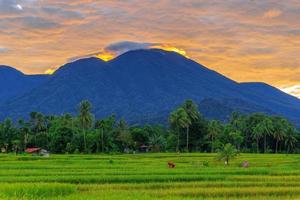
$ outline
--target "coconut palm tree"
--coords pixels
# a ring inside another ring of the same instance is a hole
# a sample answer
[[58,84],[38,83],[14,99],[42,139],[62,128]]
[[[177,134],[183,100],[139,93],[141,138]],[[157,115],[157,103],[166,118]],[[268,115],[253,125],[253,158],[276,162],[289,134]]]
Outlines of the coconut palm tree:
[[189,151],[189,130],[190,126],[192,123],[194,121],[198,119],[200,114],[199,113],[196,103],[195,105],[192,100],[186,100],[183,105],[182,107],[183,107],[187,114],[190,122],[191,123],[187,124],[186,131],[186,149],[188,153]]
[[290,125],[289,124],[284,118],[280,117],[275,117],[273,118],[274,130],[272,135],[276,142],[275,145],[275,153],[279,152],[278,151],[278,146],[280,141],[283,141],[287,133],[287,131]]
[[32,130],[34,134],[34,144],[37,145],[37,135],[42,132],[46,129],[45,118],[43,114],[38,112],[31,112],[30,115],[30,125]]
[[209,122],[208,129],[208,136],[211,140],[211,151],[213,154],[214,150],[214,141],[217,136],[221,133],[222,129],[222,123],[221,125],[220,121],[216,120],[213,120]]
[[264,153],[266,153],[267,149],[267,136],[268,136],[272,135],[274,127],[273,128],[273,124],[271,120],[272,119],[266,118],[260,123],[262,124],[260,124],[264,139]]
[[297,138],[294,136],[294,132],[290,132],[286,135],[285,140],[285,145],[287,148],[287,153],[289,153],[291,149],[293,149],[295,146],[297,142]]
[[13,145],[13,148],[15,152],[15,155],[17,155],[20,149],[21,141],[19,140],[14,140],[12,141]]
[[149,136],[149,143],[152,147],[152,151],[157,152],[161,151],[162,148],[166,146],[166,141],[162,134],[157,133],[153,133],[153,134]]
[[184,109],[182,108],[178,108],[178,109],[172,112],[169,118],[170,125],[174,127],[177,133],[177,144],[176,151],[179,152],[179,142],[180,132],[180,128],[187,128],[191,123],[190,119],[189,119],[188,115]]
[[89,101],[85,100],[81,102],[79,106],[79,117],[78,115],[80,127],[82,128],[84,140],[84,149],[86,153],[87,151],[86,132],[86,131],[92,127],[93,117],[90,111],[91,109],[91,105]]
[[23,148],[24,152],[26,150],[29,138],[30,128],[30,124],[25,122],[23,119],[19,119],[18,122],[19,129],[21,136],[22,134],[23,142],[22,140],[23,144]]
[[262,124],[260,123],[255,126],[251,135],[252,138],[256,140],[257,152],[258,154],[259,152],[259,140],[264,137],[264,128]]
[[228,143],[227,143],[219,153],[217,158],[219,159],[217,160],[224,160],[226,165],[230,164],[229,163],[229,160],[234,158],[238,155],[238,151],[237,150],[232,144]]

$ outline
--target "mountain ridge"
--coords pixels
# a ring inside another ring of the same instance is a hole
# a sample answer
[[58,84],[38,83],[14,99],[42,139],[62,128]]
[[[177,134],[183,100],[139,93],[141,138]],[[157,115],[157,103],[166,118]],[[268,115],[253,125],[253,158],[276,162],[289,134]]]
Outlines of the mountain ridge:
[[23,94],[32,89],[47,81],[48,77],[48,75],[27,75],[16,69],[5,65],[0,65],[0,103],[4,103],[6,101],[10,100],[17,95],[19,95]]
[[[47,81],[17,96],[0,106],[2,117],[26,117],[30,111],[40,111],[46,114],[59,114],[67,112],[75,114],[78,103],[82,100],[87,99],[93,104],[96,117],[103,117],[115,113],[120,117],[125,117],[129,121],[142,123],[156,121],[166,120],[169,112],[175,108],[186,99],[194,100],[209,118],[218,118],[217,109],[226,111],[220,119],[228,118],[229,111],[260,112],[283,115],[294,121],[300,116],[300,100],[293,97],[271,86],[257,83],[238,83],[194,61],[176,53],[157,49],[147,49],[129,51],[107,62],[97,58],[87,58],[68,63],[59,68],[54,74],[48,77]],[[206,110],[209,106],[212,110]]]

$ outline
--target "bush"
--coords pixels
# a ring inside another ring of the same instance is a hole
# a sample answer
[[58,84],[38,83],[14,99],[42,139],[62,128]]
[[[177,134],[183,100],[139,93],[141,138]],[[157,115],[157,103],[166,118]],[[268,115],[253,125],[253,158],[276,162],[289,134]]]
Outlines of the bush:
[[203,165],[204,167],[208,167],[209,166],[209,162],[207,161],[203,161]]

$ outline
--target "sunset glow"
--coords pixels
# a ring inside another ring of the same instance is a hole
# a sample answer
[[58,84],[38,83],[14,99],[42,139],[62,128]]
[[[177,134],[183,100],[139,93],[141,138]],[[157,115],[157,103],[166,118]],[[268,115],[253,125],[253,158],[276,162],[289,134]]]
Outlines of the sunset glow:
[[109,53],[105,53],[107,52],[95,55],[96,57],[102,60],[107,62],[108,61],[114,58],[115,56],[113,54]]
[[49,75],[53,74],[56,70],[57,69],[49,68],[51,69],[47,69],[45,72],[45,74],[49,74]]
[[185,57],[189,58],[187,55],[186,51],[182,49],[176,48],[178,47],[167,46],[161,45],[163,46],[153,46],[153,48],[155,48],[162,49],[162,50],[175,52]]
[[[210,1],[200,0],[172,1],[146,1],[142,2],[135,0],[129,2],[123,1],[115,1],[75,0],[71,1],[39,0],[7,1],[0,4],[0,63],[14,67],[27,74],[52,73],[55,68],[71,61],[73,57],[95,56],[107,62],[125,51],[141,48],[151,48],[155,47],[170,51],[174,51],[226,76],[238,82],[265,82],[281,89],[300,85],[300,20],[300,4],[298,0],[275,1],[271,0],[261,1],[254,0]],[[128,46],[126,41],[137,42]]]

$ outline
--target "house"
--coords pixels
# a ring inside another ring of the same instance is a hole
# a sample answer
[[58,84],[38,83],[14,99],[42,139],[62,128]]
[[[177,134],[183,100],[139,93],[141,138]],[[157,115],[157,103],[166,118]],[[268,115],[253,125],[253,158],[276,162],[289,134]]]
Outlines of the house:
[[150,152],[152,148],[151,146],[143,145],[142,145],[139,147],[139,151],[142,152]]
[[28,148],[24,151],[27,153],[29,153],[33,155],[34,156],[38,156],[49,157],[50,154],[49,153],[47,150],[39,148]]

